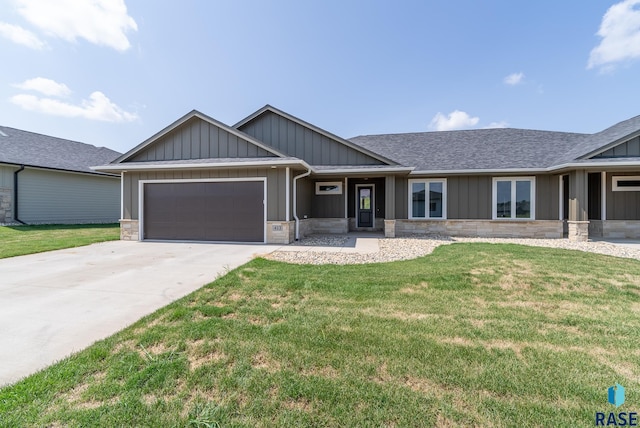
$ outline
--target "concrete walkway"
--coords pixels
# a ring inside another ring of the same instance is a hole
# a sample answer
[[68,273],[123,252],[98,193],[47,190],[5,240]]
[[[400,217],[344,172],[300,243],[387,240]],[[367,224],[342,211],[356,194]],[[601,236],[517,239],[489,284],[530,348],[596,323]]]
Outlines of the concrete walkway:
[[383,234],[356,232],[351,233],[338,235],[313,235],[309,238],[303,240],[303,245],[295,242],[291,244],[277,248],[277,251],[288,252],[318,252],[341,253],[350,253],[367,254],[379,252],[379,238],[383,238]]
[[269,253],[280,246],[227,244],[163,243],[115,241],[89,246],[10,258],[0,260],[0,386],[11,383],[75,352],[83,349],[95,341],[109,336],[154,311],[214,280],[217,276],[248,261],[257,255]]

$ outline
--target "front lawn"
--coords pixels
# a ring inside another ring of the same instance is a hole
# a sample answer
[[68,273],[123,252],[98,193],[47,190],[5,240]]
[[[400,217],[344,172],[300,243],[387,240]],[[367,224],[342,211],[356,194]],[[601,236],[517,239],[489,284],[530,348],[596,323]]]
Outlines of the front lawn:
[[82,246],[94,243],[119,239],[119,224],[91,224],[89,225],[47,225],[25,226],[0,226],[0,259],[10,257],[67,248]]
[[[580,252],[510,245],[454,244],[437,248],[434,254],[411,261],[355,266],[302,266],[257,259],[233,271],[191,295],[156,312],[123,331],[23,381],[0,390],[0,426],[197,426],[594,426],[595,412],[640,411],[640,262]],[[626,387],[628,401],[618,410],[607,402],[607,388],[617,382]]]

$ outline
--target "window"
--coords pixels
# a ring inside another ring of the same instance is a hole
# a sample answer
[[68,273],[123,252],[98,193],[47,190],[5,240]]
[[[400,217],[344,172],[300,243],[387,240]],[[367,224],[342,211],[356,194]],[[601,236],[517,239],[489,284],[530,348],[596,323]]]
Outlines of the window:
[[342,194],[342,182],[316,182],[316,195],[331,195]]
[[535,205],[534,201],[535,189],[535,179],[532,177],[520,177],[516,178],[493,178],[493,219],[529,219],[531,220],[535,218]]
[[612,176],[612,191],[640,191],[640,176]]
[[409,219],[446,219],[446,179],[442,179],[430,180],[409,180]]

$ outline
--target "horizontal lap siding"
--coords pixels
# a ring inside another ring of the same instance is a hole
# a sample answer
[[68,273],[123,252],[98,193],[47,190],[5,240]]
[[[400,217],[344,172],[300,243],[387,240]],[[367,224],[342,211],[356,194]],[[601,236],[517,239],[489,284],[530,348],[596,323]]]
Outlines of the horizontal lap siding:
[[313,165],[379,165],[383,163],[376,159],[349,147],[335,140],[286,118],[271,112],[266,112],[239,128],[244,132],[288,155],[300,158]]
[[13,187],[14,176],[14,172],[20,168],[16,167],[4,166],[0,165],[0,188],[7,188],[12,189]]
[[19,174],[18,186],[19,190],[18,208],[20,220],[29,223],[58,223],[62,224],[83,223],[104,223],[117,222],[120,216],[120,182],[118,178],[31,169],[27,168]]
[[286,176],[285,169],[246,168],[241,169],[196,170],[147,172],[125,172],[124,191],[124,219],[139,219],[138,204],[139,180],[161,180],[194,179],[234,178],[257,177],[267,177],[267,220],[272,221],[284,220],[286,216],[286,197],[285,190]]
[[193,118],[159,139],[129,160],[133,162],[142,161],[183,160],[190,159],[274,157],[274,155],[250,142],[199,118]]

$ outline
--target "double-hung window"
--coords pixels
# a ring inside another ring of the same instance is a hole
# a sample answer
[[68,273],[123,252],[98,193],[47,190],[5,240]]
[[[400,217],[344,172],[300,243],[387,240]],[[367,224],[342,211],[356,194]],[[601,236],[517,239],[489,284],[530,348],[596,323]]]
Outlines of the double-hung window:
[[409,219],[446,219],[446,179],[414,179],[409,181]]
[[500,177],[493,179],[493,219],[527,219],[531,220],[535,219],[535,177]]

